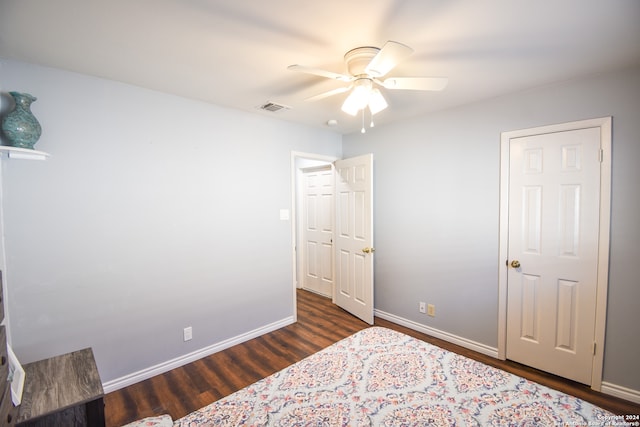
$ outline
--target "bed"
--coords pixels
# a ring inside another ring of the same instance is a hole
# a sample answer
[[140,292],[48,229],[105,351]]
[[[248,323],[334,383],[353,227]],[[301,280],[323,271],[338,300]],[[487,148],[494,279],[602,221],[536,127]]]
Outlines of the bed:
[[613,414],[587,402],[389,329],[380,327],[370,327],[340,341],[298,362],[235,393],[175,421],[173,427],[234,426],[471,426],[563,426],[607,425],[607,420],[614,419]]

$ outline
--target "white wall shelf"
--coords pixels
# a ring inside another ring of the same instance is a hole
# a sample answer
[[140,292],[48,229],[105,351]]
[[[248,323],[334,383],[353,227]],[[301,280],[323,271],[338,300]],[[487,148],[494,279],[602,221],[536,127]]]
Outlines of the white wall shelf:
[[7,152],[8,158],[17,159],[42,160],[46,160],[49,155],[48,153],[31,149],[22,148],[7,146],[0,146],[0,154]]

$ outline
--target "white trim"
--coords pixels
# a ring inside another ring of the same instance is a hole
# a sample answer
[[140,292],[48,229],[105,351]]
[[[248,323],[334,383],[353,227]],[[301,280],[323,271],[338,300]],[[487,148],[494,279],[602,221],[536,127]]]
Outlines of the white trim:
[[596,345],[596,353],[593,358],[591,381],[591,388],[596,391],[600,391],[602,384],[606,323],[606,309],[607,301],[610,230],[611,178],[611,155],[612,117],[605,117],[506,132],[501,133],[500,202],[499,218],[500,223],[499,234],[499,256],[498,261],[499,273],[498,296],[498,359],[506,360],[506,342],[507,278],[508,239],[509,149],[509,141],[513,138],[557,132],[597,127],[601,128],[601,147],[602,153],[600,191],[600,211],[598,265],[596,315],[594,341]]
[[500,159],[500,196],[499,219],[499,243],[498,272],[498,352],[497,357],[502,360],[506,360],[507,312],[507,277],[508,271],[506,267],[506,263],[508,259],[508,225],[509,175],[509,140],[504,133],[501,136]]
[[169,371],[231,347],[262,335],[276,330],[291,324],[295,323],[292,315],[279,321],[264,326],[195,351],[161,363],[104,383],[103,386],[105,394],[109,393]]
[[630,389],[625,387],[602,381],[601,386],[601,392],[605,394],[620,398],[640,405],[640,391],[638,390]]
[[592,371],[592,378],[591,389],[601,392],[604,363],[608,287],[609,267],[610,239],[611,186],[612,148],[612,117],[599,119],[601,134],[601,148],[602,152],[600,194],[600,221],[598,241],[599,242],[597,287],[596,302],[596,313],[594,339],[596,346]]
[[440,339],[483,354],[496,358],[498,353],[498,349],[475,341],[433,328],[424,325],[377,309],[374,312],[375,316],[412,329]]

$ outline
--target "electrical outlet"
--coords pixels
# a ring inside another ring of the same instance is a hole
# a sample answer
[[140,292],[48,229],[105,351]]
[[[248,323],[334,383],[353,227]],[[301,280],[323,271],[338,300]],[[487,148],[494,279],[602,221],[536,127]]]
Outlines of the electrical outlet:
[[424,302],[420,302],[419,305],[419,309],[420,313],[426,313],[426,303]]
[[427,309],[427,314],[432,317],[435,317],[435,306],[432,304],[428,304]]
[[190,325],[189,327],[185,327],[183,331],[183,339],[185,342],[191,340],[193,337],[192,331],[192,327]]

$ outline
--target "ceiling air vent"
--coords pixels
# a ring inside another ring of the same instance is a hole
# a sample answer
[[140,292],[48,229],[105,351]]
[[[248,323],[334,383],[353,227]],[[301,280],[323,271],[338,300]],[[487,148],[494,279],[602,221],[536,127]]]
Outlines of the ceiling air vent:
[[283,110],[288,110],[291,108],[290,107],[272,102],[268,102],[258,107],[262,110],[268,111],[271,112],[277,112]]

